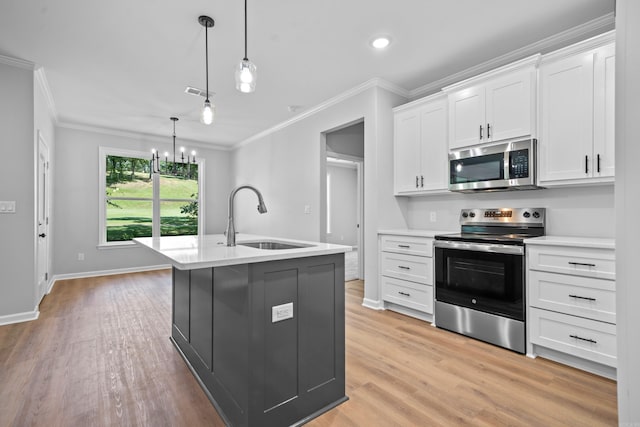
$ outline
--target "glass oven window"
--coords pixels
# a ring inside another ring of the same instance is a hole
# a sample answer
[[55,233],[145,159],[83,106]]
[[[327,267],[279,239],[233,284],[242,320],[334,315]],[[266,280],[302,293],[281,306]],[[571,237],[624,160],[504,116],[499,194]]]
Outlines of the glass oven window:
[[523,292],[524,278],[523,271],[524,257],[520,255],[492,253],[467,250],[436,248],[436,300],[483,311],[524,321],[524,305]]
[[450,160],[450,184],[456,184],[496,180],[504,180],[504,152],[488,155],[463,159]]

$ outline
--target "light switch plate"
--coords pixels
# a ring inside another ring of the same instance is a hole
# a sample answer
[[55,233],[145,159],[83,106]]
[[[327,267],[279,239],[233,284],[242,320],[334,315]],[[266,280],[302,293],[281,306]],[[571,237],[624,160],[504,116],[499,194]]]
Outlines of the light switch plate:
[[16,211],[16,202],[14,201],[0,201],[0,213],[15,213]]
[[293,302],[288,303],[276,306],[272,306],[272,323],[279,322],[288,319],[293,318]]

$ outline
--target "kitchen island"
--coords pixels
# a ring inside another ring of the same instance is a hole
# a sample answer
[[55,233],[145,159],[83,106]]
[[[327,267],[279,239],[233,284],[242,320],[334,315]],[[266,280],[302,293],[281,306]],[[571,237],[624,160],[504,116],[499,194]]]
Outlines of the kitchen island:
[[300,425],[346,401],[344,363],[344,255],[351,247],[320,243],[278,239],[238,234],[236,246],[226,246],[224,235],[184,236],[134,239],[139,244],[148,247],[168,259],[173,266],[172,341],[226,423],[235,426],[275,426]]

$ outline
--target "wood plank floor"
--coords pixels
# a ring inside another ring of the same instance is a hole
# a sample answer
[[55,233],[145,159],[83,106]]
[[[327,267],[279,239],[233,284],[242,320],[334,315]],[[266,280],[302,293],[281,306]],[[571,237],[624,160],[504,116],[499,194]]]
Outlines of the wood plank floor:
[[[170,270],[61,281],[42,303],[40,318],[35,321],[0,327],[0,426],[220,426],[224,424],[169,341],[170,329],[171,279]],[[506,350],[434,328],[426,323],[391,312],[377,312],[362,307],[362,281],[347,282],[346,351],[347,402],[311,422],[311,426],[602,426],[617,426],[616,382],[541,359],[533,360]]]

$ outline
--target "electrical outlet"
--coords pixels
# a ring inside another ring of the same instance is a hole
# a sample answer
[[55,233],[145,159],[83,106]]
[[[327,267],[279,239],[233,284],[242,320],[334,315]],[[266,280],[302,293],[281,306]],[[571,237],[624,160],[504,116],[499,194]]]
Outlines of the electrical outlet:
[[304,214],[311,214],[311,206],[309,205],[305,205],[304,208]]
[[77,256],[78,261],[84,261],[85,257],[85,254],[83,253],[78,253]]
[[272,306],[272,323],[274,323],[293,318],[293,302],[288,303],[276,306]]
[[0,201],[0,213],[15,213],[16,211],[16,202],[14,201]]
[[436,222],[437,218],[436,213],[435,211],[431,211],[430,214],[430,222]]

